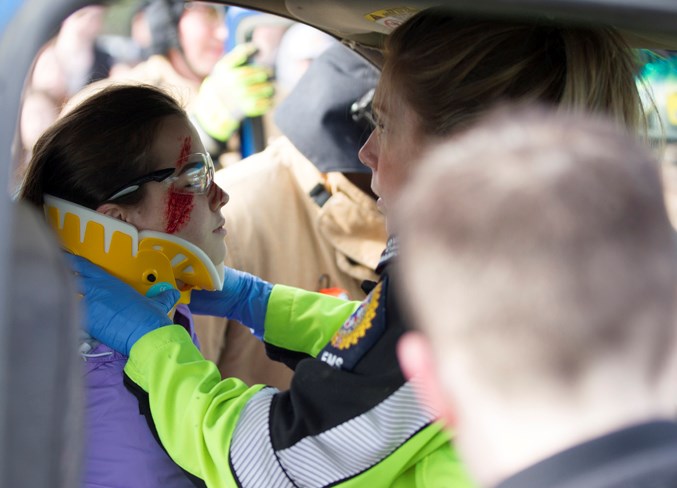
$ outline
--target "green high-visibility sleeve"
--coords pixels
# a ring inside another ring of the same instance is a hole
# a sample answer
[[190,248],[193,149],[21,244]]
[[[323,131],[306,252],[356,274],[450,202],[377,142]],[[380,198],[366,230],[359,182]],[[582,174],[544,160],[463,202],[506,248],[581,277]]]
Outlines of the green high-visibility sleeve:
[[[215,365],[202,357],[183,326],[170,325],[144,335],[133,347],[125,371],[128,377],[148,394],[152,414],[159,437],[166,450],[181,467],[203,480],[211,487],[239,487],[231,470],[229,459],[232,440],[243,409],[252,397],[264,388],[260,385],[249,387],[236,378],[222,379]],[[462,467],[441,425],[433,424],[418,432],[389,456],[357,476],[343,481],[338,486],[353,488],[365,486],[396,488],[439,487],[468,488],[473,486]],[[360,302],[348,302],[332,297],[277,285],[273,290],[266,317],[266,339],[277,345],[316,355],[358,306]]]
[[161,442],[175,462],[189,472],[202,479],[211,487],[237,487],[229,466],[229,450],[235,428],[243,408],[250,398],[262,389],[262,385],[249,387],[240,380],[233,378],[222,380],[216,365],[204,359],[183,327],[176,325],[170,325],[146,334],[131,349],[125,372],[130,379],[148,393],[152,416]]
[[348,301],[332,296],[281,285],[275,285],[271,293],[267,308],[264,326],[264,341],[275,346],[291,351],[302,352],[315,357],[330,340],[335,333],[359,306],[361,302],[357,301]]
[[394,452],[379,463],[357,476],[338,484],[342,488],[360,488],[364,486],[390,488],[477,488],[476,484],[472,481],[457,455],[451,443],[449,434],[440,423],[433,423],[416,434]]

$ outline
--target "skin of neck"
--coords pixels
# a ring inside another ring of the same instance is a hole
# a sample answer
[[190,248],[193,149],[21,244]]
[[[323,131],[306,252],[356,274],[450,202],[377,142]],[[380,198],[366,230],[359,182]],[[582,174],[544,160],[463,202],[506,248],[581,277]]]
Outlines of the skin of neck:
[[629,365],[611,364],[590,372],[575,388],[556,387],[546,382],[526,381],[518,391],[499,393],[487,387],[479,380],[473,380],[467,369],[456,367],[446,369],[457,373],[447,384],[453,393],[455,421],[453,427],[454,443],[471,474],[482,487],[491,487],[532,465],[566,449],[631,425],[658,419],[670,419],[674,413],[675,381],[661,381],[647,386],[646,373],[630,371]]
[[186,60],[185,57],[178,49],[172,48],[167,52],[166,56],[174,69],[178,74],[184,78],[193,82],[198,85],[202,82],[204,78],[196,74],[192,69]]

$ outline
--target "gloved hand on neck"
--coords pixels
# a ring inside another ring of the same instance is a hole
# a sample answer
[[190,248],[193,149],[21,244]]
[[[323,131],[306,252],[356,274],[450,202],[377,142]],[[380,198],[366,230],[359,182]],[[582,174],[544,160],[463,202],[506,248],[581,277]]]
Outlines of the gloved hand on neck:
[[144,335],[158,328],[173,323],[168,314],[173,314],[173,310],[180,297],[179,291],[173,288],[162,291],[151,298],[142,295],[125,283],[84,258],[70,254],[66,254],[73,270],[76,274],[78,290],[82,294],[83,322],[84,327],[91,336],[116,351],[128,356],[133,345]]
[[219,291],[194,290],[191,294],[191,300],[189,306],[191,312],[200,315],[208,315],[234,319],[252,329],[252,333],[260,339],[263,337],[266,312],[269,298],[272,291],[273,285],[253,275],[225,266],[224,275],[224,287]]

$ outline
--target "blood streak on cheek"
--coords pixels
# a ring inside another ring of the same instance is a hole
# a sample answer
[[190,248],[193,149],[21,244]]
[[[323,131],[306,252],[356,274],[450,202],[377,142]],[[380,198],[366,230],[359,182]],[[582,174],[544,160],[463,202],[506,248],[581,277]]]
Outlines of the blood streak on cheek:
[[[165,212],[166,233],[173,234],[179,231],[189,222],[191,213],[194,206],[194,195],[181,193],[170,187],[168,194]],[[192,145],[192,137],[186,136],[183,141],[180,153],[175,165],[179,170],[187,161]]]
[[172,234],[177,232],[189,222],[192,210],[194,206],[194,195],[190,194],[179,193],[170,188],[165,212],[166,232]]

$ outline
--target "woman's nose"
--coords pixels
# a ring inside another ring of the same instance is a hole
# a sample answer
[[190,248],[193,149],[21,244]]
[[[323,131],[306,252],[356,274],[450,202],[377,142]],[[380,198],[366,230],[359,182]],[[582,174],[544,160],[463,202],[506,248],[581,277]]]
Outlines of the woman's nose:
[[229,195],[219,186],[215,183],[212,184],[210,203],[210,209],[215,212],[219,210],[228,203],[229,199]]
[[374,170],[377,164],[376,139],[376,130],[373,130],[367,140],[358,152],[358,156],[361,162],[366,166]]

